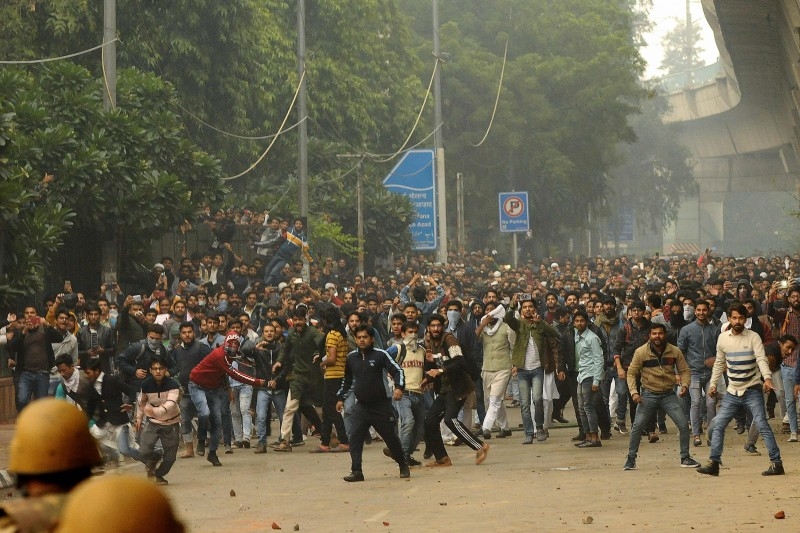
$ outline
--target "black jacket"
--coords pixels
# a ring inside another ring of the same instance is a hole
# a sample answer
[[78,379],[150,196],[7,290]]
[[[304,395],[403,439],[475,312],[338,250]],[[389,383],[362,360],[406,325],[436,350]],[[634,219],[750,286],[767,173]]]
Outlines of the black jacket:
[[189,376],[193,368],[207,355],[211,352],[211,347],[196,340],[190,346],[185,347],[182,343],[175,347],[172,354],[177,366],[176,375],[174,376],[180,384],[184,391],[188,390]]
[[388,401],[390,397],[388,386],[387,374],[391,374],[395,387],[404,390],[405,385],[403,370],[386,351],[371,347],[364,350],[358,349],[350,353],[347,357],[344,378],[342,382],[342,386],[337,395],[340,400],[344,401],[352,386],[358,404],[373,405]]
[[[114,337],[114,333],[111,328],[102,324],[98,324],[97,329],[97,346],[101,347],[105,350],[100,358],[101,368],[105,373],[112,373],[112,362],[115,356]],[[91,333],[88,325],[80,328],[76,336],[78,341],[79,359],[81,366],[85,367],[86,363],[91,357],[88,352],[91,347]]]
[[89,396],[87,414],[96,421],[97,425],[103,425],[107,422],[113,425],[122,425],[130,422],[127,412],[122,411],[123,399],[122,394],[127,395],[131,404],[135,403],[138,389],[125,383],[115,375],[103,374],[102,393],[97,393],[96,389],[92,387]]
[[[137,369],[143,369],[149,372],[151,360],[155,353],[149,347],[146,340],[144,339],[132,344],[121,353],[116,360],[121,375],[123,379],[138,389],[141,385],[141,380],[137,378],[135,374]],[[172,355],[170,350],[162,347],[161,349],[167,360],[169,375],[174,376],[177,372],[177,365]]]

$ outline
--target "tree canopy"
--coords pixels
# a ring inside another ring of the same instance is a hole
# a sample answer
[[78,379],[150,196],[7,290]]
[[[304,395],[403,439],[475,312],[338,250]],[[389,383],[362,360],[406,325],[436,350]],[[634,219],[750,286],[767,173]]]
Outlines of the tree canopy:
[[[502,190],[528,190],[531,194],[531,224],[540,255],[548,252],[551,245],[565,243],[566,235],[586,226],[589,206],[600,201],[608,192],[605,174],[618,160],[618,144],[636,139],[627,119],[636,112],[644,92],[638,81],[645,65],[632,41],[632,12],[628,4],[603,0],[505,0],[491,3],[463,0],[444,3],[440,9],[442,50],[445,54],[443,114],[447,117],[444,133],[449,173],[464,172],[467,193],[465,201],[466,210],[473,214],[472,225],[496,227],[496,210],[477,209]],[[423,0],[405,0],[406,9],[415,17],[415,29],[420,36],[430,37],[430,2]],[[493,98],[499,83],[506,41],[509,47],[500,101],[487,142],[475,147],[492,118]],[[429,53],[429,45],[421,47],[421,54]]]
[[187,139],[179,118],[170,108],[175,96],[173,88],[155,76],[132,70],[121,70],[118,88],[119,108],[109,112],[102,111],[102,83],[82,67],[67,61],[29,70],[0,68],[0,117],[0,170],[4,192],[0,209],[6,237],[2,253],[3,271],[0,294],[17,295],[41,288],[43,271],[51,254],[61,245],[67,230],[77,231],[101,244],[104,239],[119,238],[123,247],[138,250],[153,238],[178,225],[197,211],[197,206],[221,201],[224,194],[218,162]]
[[[241,173],[267,148],[290,107],[300,80],[296,56],[296,3],[278,1],[145,0],[117,3],[118,109],[108,113],[101,111],[103,76],[98,51],[44,67],[2,69],[3,150],[9,163],[4,173],[31,186],[47,172],[56,176],[45,194],[3,203],[2,221],[14,220],[20,205],[34,201],[82,229],[90,228],[102,237],[122,234],[139,241],[171,224],[177,226],[187,213],[205,203],[232,203],[297,215],[296,135],[280,135],[263,162],[241,178],[225,182],[234,194],[226,196],[219,178]],[[647,93],[638,81],[645,65],[636,46],[650,0],[496,0],[451,0],[440,6],[444,131],[448,176],[464,173],[470,227],[496,229],[496,209],[486,209],[486,200],[505,190],[530,190],[532,229],[537,255],[548,254],[587,226],[590,212],[619,199],[608,177],[626,155],[624,145],[638,138],[631,122]],[[405,199],[385,193],[381,180],[395,162],[367,154],[394,154],[416,126],[408,145],[430,146],[434,122],[431,104],[416,123],[433,66],[430,0],[321,0],[305,3],[307,117],[291,115],[286,128],[305,120],[309,134],[310,210],[321,227],[317,235],[338,244],[342,253],[351,253],[356,217],[354,160],[336,156],[367,156],[359,170],[365,192],[368,259],[409,250],[410,205]],[[0,7],[9,28],[0,39],[0,52],[4,58],[28,59],[55,56],[97,46],[102,38],[102,3],[79,0],[13,0]],[[165,198],[180,199],[151,226],[136,210],[143,205],[164,206]],[[448,190],[449,217],[455,217],[454,186]],[[478,142],[491,124],[486,141]],[[671,199],[665,212],[672,217]],[[493,112],[499,86],[499,106]]]

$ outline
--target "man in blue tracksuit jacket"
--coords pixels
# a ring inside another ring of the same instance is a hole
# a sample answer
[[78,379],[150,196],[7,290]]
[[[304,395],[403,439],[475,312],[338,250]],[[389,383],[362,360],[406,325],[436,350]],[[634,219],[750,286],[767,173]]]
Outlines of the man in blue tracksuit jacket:
[[[410,472],[401,443],[396,433],[397,417],[391,400],[400,400],[405,386],[403,370],[387,352],[374,348],[374,331],[369,325],[361,324],[355,328],[354,335],[358,348],[350,353],[347,358],[342,386],[338,393],[337,411],[341,412],[346,397],[352,386],[356,401],[350,416],[351,424],[351,432],[349,436],[352,468],[350,474],[342,479],[349,482],[363,481],[362,456],[364,441],[370,426],[374,427],[377,432],[383,439],[400,468],[400,478],[410,478]],[[391,375],[394,382],[394,391],[390,394],[387,375]]]

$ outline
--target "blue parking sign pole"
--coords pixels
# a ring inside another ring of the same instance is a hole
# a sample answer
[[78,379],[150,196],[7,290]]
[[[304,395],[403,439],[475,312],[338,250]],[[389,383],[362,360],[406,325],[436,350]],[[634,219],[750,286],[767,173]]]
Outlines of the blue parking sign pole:
[[500,232],[512,234],[512,261],[515,269],[518,265],[517,233],[522,232],[527,232],[529,229],[528,192],[507,192],[505,193],[499,193],[499,226]]
[[529,231],[528,192],[505,192],[499,194],[499,232],[508,233],[525,232]]

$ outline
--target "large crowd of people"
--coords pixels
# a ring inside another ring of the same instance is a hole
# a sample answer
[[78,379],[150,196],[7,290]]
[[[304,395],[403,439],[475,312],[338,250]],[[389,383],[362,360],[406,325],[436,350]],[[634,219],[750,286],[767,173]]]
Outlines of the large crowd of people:
[[[390,267],[362,277],[343,258],[317,257],[304,272],[303,255],[312,260],[301,220],[259,217],[248,250],[235,250],[224,212],[207,217],[217,238],[210,249],[176,259],[164,257],[153,267],[147,286],[124,289],[114,281],[93,290],[76,290],[66,281],[63,292],[20,310],[10,310],[0,336],[8,366],[13,369],[17,408],[23,414],[35,400],[52,395],[81,410],[107,464],[127,459],[142,462],[149,479],[163,486],[177,459],[203,456],[216,467],[223,466],[218,451],[287,452],[305,444],[315,453],[350,452],[352,463],[346,482],[364,481],[361,457],[364,442],[385,441],[384,453],[398,464],[401,478],[411,476],[411,466],[450,467],[448,444],[473,448],[477,465],[487,458],[491,438],[513,438],[506,410],[519,409],[522,420],[521,445],[547,442],[551,425],[567,422],[565,408],[571,399],[579,431],[572,439],[578,449],[597,448],[615,432],[630,439],[625,470],[636,469],[641,438],[658,441],[668,415],[678,430],[680,465],[718,476],[726,426],[734,419],[737,432],[749,432],[745,453],[758,456],[757,436],[761,434],[771,462],[764,475],[784,474],[779,447],[768,420],[778,413],[789,442],[797,442],[798,340],[800,333],[799,256],[734,258],[705,253],[699,257],[548,258],[540,263],[528,261],[516,268],[497,264],[492,254],[451,254],[443,265],[422,254],[396,258]],[[709,460],[703,467],[689,452],[708,445]]]

